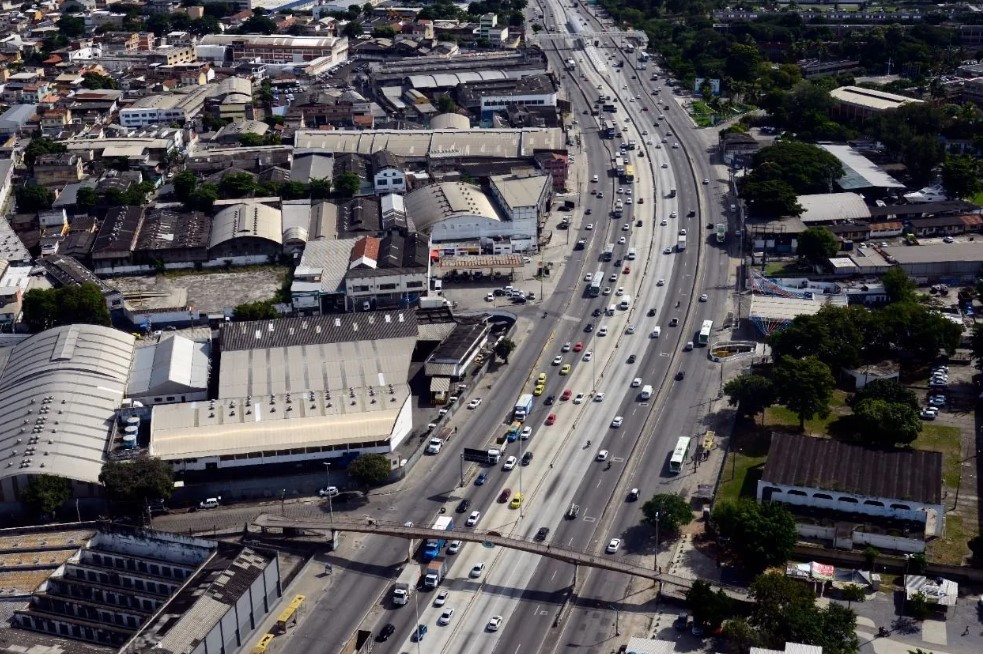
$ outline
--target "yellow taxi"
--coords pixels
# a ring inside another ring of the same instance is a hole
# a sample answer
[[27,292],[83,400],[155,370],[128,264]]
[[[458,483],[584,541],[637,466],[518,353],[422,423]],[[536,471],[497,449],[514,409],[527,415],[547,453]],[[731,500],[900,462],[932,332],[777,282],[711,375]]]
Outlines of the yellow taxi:
[[545,390],[545,385],[543,384],[538,384],[534,387],[533,394],[533,395],[538,396],[542,395]]
[[571,364],[564,364],[561,368],[559,372],[560,375],[568,375],[571,371]]
[[523,498],[521,493],[516,493],[513,497],[510,502],[510,508],[517,509],[521,507],[522,502]]
[[538,375],[537,381],[536,383],[544,386],[547,381],[547,374],[544,372],[540,372]]

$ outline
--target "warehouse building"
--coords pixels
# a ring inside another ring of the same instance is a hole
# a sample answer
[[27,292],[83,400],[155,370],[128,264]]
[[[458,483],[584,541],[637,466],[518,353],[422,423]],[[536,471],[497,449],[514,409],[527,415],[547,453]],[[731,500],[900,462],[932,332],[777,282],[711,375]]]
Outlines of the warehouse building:
[[924,244],[916,246],[890,246],[881,248],[888,262],[899,266],[912,277],[923,284],[944,283],[955,285],[961,282],[975,283],[983,266],[983,243],[976,241]]

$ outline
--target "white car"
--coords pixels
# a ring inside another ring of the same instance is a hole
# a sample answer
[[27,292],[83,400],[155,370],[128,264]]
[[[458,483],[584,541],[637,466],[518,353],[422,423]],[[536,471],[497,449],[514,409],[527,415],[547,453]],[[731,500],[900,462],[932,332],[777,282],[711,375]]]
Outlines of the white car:
[[590,231],[592,231],[594,227],[595,226],[591,223],[589,223],[585,226],[585,230]]
[[446,608],[442,613],[437,622],[439,625],[444,626],[448,625],[451,621],[454,612],[454,608]]
[[485,568],[485,563],[481,562],[475,565],[474,565],[469,574],[470,578],[477,578],[481,576]]
[[565,353],[570,351],[572,344],[569,342],[565,342],[563,346],[561,348],[561,352]]
[[626,243],[626,238],[625,236],[621,236],[618,241],[618,244],[622,245]]
[[706,294],[701,294],[699,298],[699,301],[702,302],[707,302],[708,300],[708,295]]
[[618,194],[623,194],[624,192],[624,191],[623,187],[618,187],[617,191],[615,192]]
[[436,597],[434,601],[434,607],[442,607],[446,602],[449,596],[449,591],[440,591]]
[[623,230],[621,231],[629,231],[630,229],[630,224],[628,223],[624,223],[621,229]]
[[617,553],[620,548],[622,540],[618,538],[614,538],[609,541],[605,551],[609,554]]
[[468,407],[470,409],[476,409],[481,404],[482,400],[481,398],[475,398],[469,402]]
[[606,336],[608,333],[608,328],[605,326],[603,326],[599,328],[598,332],[598,336]]
[[639,377],[637,377],[632,380],[631,385],[632,388],[636,388],[641,386],[642,384],[642,379]]
[[456,540],[449,543],[448,547],[448,551],[447,549],[448,554],[455,554],[459,552],[462,546],[462,541]]
[[557,366],[562,364],[562,356],[556,355],[552,361],[552,366]]
[[493,632],[498,630],[503,620],[502,616],[496,615],[490,618],[486,627],[487,630]]
[[615,293],[615,295],[620,297],[624,295],[624,287],[618,287]]
[[631,335],[635,334],[636,332],[636,328],[632,325],[628,325],[626,329],[626,334]]
[[530,426],[524,426],[520,433],[520,438],[523,440],[527,440],[531,437],[532,429]]
[[475,526],[479,520],[481,515],[481,511],[472,511],[468,518],[466,522],[466,526],[471,527]]
[[628,205],[634,204],[633,203],[633,201],[631,197],[627,197],[625,200],[625,204]]
[[591,282],[592,280],[593,274],[591,273],[587,273],[584,278],[584,281],[587,282]]
[[664,286],[665,282],[665,280],[660,278],[660,279],[657,280],[657,286],[662,287],[660,286]]
[[605,392],[598,392],[594,394],[593,401],[595,402],[602,402],[605,396]]
[[587,350],[584,354],[582,359],[584,362],[588,362],[592,360],[592,351]]
[[671,247],[667,247],[663,250],[663,254],[664,254],[668,255],[672,253],[672,249]]
[[711,181],[707,178],[704,178],[703,183],[704,185],[708,185],[710,182]]
[[614,428],[619,428],[623,423],[623,417],[621,416],[617,416],[612,420],[611,427]]
[[685,228],[683,228],[679,230],[679,235],[681,235],[685,236],[687,233]]
[[573,399],[573,403],[576,404],[581,404],[585,398],[585,394],[583,393],[577,393],[575,397]]
[[509,456],[505,461],[503,465],[503,470],[508,471],[514,469],[517,464],[517,458],[514,456]]
[[430,439],[429,443],[426,449],[426,454],[439,454],[443,444],[443,441],[439,438],[434,437]]
[[334,497],[339,496],[340,492],[338,488],[334,486],[329,486],[318,490],[318,495],[321,497]]
[[674,219],[678,217],[678,215],[677,211],[672,211],[670,214],[670,218]]
[[663,219],[660,221],[660,225],[662,226],[666,226],[668,223],[669,222],[665,219]]
[[607,461],[609,454],[608,450],[600,450],[596,456],[596,460],[602,462]]
[[604,287],[602,290],[602,294],[606,296],[610,295],[612,291],[613,290],[609,287]]

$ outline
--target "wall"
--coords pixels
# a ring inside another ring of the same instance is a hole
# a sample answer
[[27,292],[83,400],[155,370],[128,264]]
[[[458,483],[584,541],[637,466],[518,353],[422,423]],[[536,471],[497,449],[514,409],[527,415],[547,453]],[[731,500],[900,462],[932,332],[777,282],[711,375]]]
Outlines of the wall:
[[[926,551],[926,543],[922,540],[892,536],[885,534],[877,534],[854,529],[850,534],[851,543],[836,543],[833,547],[849,547],[851,544],[853,549],[862,549],[869,544],[881,550],[887,550],[907,553],[922,552]],[[796,523],[796,530],[801,538],[824,541],[828,543],[833,543],[836,531],[834,527],[827,527],[819,525]]]

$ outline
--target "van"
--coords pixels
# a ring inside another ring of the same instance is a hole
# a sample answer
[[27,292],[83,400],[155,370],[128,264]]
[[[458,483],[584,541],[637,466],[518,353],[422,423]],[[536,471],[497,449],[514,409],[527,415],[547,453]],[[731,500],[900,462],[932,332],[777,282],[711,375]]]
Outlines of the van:
[[653,389],[652,385],[646,385],[641,388],[640,394],[640,400],[647,400],[652,397]]
[[629,310],[631,303],[631,296],[625,295],[619,303],[618,308],[622,310]]
[[606,315],[611,316],[615,315],[615,306],[616,305],[613,304],[609,305],[606,311]]
[[627,260],[631,261],[636,259],[636,252],[635,248],[630,248],[628,251],[626,258]]
[[204,500],[199,503],[199,509],[211,509],[218,508],[220,505],[219,499],[221,498],[216,497],[212,498],[208,498]]
[[661,335],[661,326],[655,326],[651,333],[651,338],[659,338]]

